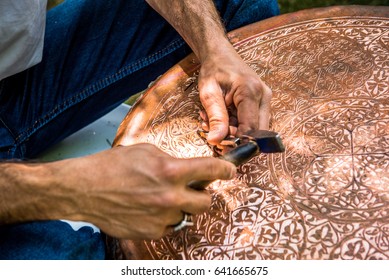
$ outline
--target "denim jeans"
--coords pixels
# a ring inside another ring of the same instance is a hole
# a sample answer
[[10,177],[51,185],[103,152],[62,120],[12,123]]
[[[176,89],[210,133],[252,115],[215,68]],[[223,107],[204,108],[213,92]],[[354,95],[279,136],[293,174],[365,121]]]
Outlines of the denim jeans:
[[[41,63],[23,72],[0,81],[0,159],[32,159],[49,147],[106,114],[132,95],[146,88],[148,84],[190,53],[190,49],[175,30],[143,0],[119,0],[115,1],[89,0],[67,0],[58,6],[48,11],[44,46],[43,59]],[[104,259],[104,245],[98,232],[86,227],[74,231],[69,225],[59,221],[45,221],[0,227],[0,259]],[[215,3],[228,31],[279,14],[277,0],[216,0]]]

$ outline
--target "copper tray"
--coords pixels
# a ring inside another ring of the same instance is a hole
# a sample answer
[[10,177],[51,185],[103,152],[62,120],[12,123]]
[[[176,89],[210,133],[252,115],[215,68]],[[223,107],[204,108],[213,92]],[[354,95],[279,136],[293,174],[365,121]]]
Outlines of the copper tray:
[[[229,35],[237,50],[243,58],[273,90],[271,129],[281,133],[286,149],[284,154],[260,155],[241,167],[237,179],[226,182],[217,182],[208,187],[214,198],[211,209],[206,213],[195,217],[195,225],[158,240],[148,241],[136,241],[108,239],[109,257],[117,259],[389,259],[389,7],[369,7],[351,6],[314,9],[283,15],[233,31]],[[209,156],[213,154],[209,146],[197,134],[200,124],[199,112],[201,105],[198,98],[197,83],[198,63],[192,54],[179,63],[159,79],[136,104],[120,126],[114,145],[127,145],[140,142],[151,142],[173,156],[180,157]]]

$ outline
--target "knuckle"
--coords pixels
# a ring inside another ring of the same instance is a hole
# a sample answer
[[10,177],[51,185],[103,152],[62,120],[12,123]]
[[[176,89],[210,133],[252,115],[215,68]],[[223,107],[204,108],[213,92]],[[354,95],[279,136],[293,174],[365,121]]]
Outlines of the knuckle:
[[257,79],[255,84],[254,85],[257,92],[261,93],[262,96],[267,95],[272,95],[272,91],[269,86],[262,81],[263,80]]
[[181,175],[180,174],[180,169],[178,163],[177,165],[177,161],[171,158],[172,159],[167,160],[165,159],[160,161],[159,164],[159,171],[161,175],[168,182],[174,183],[178,181],[179,181]]
[[176,191],[172,190],[172,191],[167,192],[163,195],[163,199],[161,201],[161,208],[162,208],[166,210],[176,209],[180,209],[182,205],[182,201],[180,193]]
[[263,98],[270,99],[272,98],[273,92],[270,87],[265,84],[263,84],[263,88],[262,92]]
[[258,79],[256,83],[251,85],[244,93],[242,97],[243,98],[250,99],[259,104],[265,102],[265,103],[270,102],[271,99],[273,94],[271,89],[265,83]]
[[149,205],[153,205],[152,206],[163,214],[164,212],[172,210],[180,209],[183,203],[183,200],[181,191],[177,188],[173,187],[167,183],[165,186],[162,186],[161,190],[157,192],[153,196],[149,202]]

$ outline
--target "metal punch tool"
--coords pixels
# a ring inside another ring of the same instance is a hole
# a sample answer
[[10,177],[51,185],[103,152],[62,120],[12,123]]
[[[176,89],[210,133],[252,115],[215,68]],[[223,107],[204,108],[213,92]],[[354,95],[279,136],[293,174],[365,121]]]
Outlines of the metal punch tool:
[[[221,146],[227,146],[233,148],[226,153],[219,157],[232,163],[236,166],[239,166],[247,162],[255,156],[260,153],[278,153],[286,151],[280,136],[277,132],[265,130],[256,130],[254,131],[250,131],[244,135],[237,137],[228,137],[221,142]],[[188,186],[194,189],[201,190],[206,189],[204,188],[208,185],[213,181],[207,181],[193,181],[188,184]],[[207,133],[203,131],[199,131],[199,135],[206,139]]]

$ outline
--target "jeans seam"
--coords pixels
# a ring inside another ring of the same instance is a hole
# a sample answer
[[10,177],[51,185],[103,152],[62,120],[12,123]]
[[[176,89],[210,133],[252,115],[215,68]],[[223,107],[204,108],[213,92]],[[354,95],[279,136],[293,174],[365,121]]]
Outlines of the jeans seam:
[[116,72],[101,79],[83,89],[76,94],[56,106],[49,112],[40,118],[31,126],[27,128],[16,137],[15,138],[13,150],[16,151],[18,145],[19,146],[34,133],[43,126],[51,121],[51,120],[77,103],[91,96],[98,91],[137,71],[146,66],[151,64],[176,50],[184,45],[186,43],[181,39],[177,39],[162,49],[148,56],[138,60],[131,64],[123,67]]

